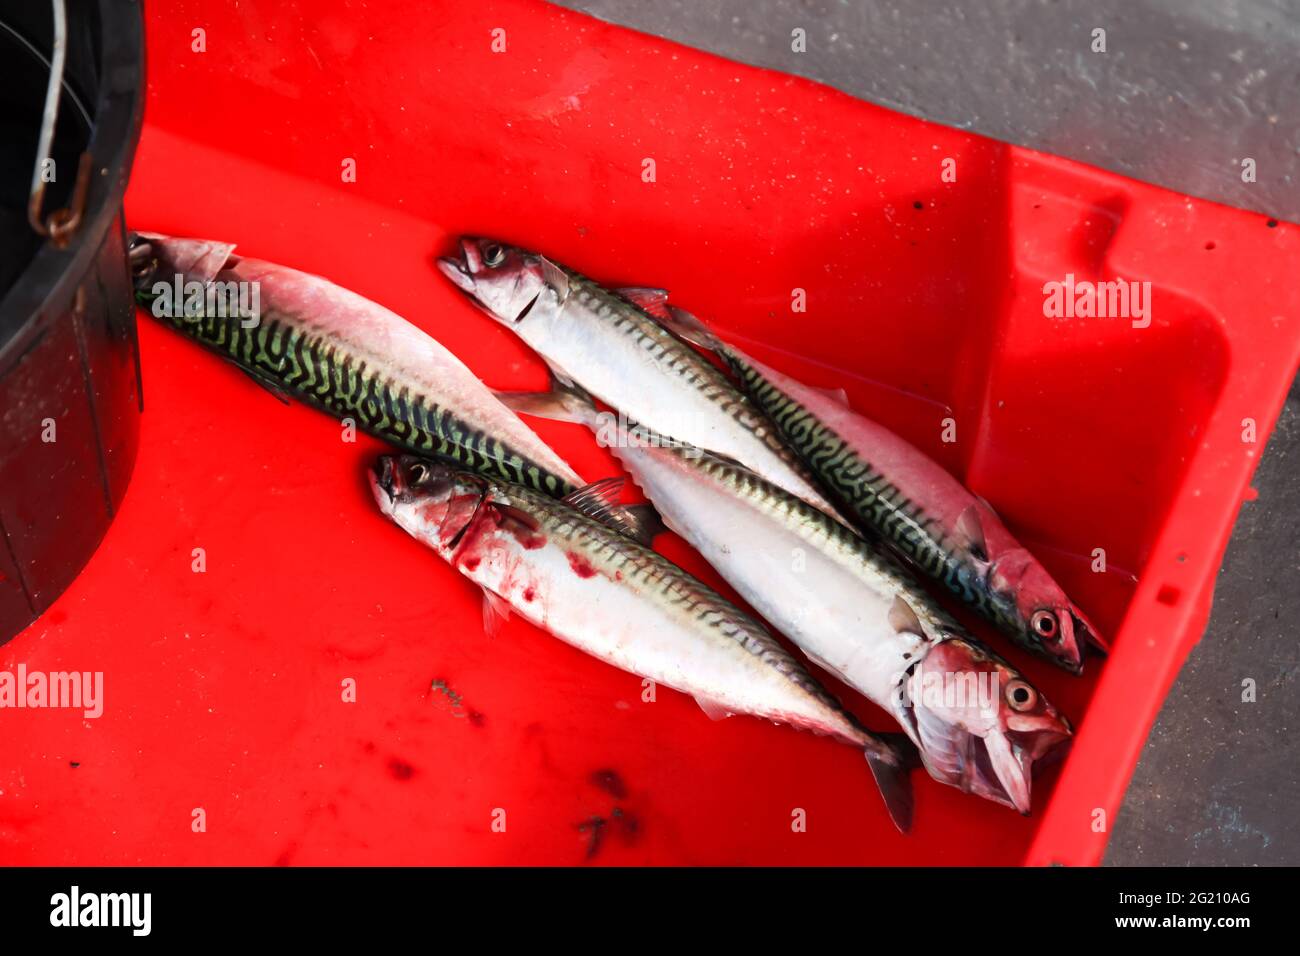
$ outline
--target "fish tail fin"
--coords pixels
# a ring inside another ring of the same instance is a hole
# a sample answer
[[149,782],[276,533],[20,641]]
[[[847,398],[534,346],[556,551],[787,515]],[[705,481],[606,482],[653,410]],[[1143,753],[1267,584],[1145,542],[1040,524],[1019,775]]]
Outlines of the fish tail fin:
[[911,829],[913,813],[913,793],[909,771],[919,764],[919,758],[910,739],[903,734],[892,733],[888,734],[873,734],[870,743],[864,749],[864,754],[891,819],[900,832],[906,834]]
[[516,413],[552,420],[592,426],[598,413],[593,397],[578,385],[560,378],[552,369],[550,376],[550,385],[548,391],[516,392],[495,392],[495,397]]

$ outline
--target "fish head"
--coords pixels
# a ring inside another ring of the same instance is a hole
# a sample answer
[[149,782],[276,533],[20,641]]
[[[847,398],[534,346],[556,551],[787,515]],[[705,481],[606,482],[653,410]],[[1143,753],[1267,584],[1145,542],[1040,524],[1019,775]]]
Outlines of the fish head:
[[132,232],[128,244],[128,256],[131,267],[133,283],[138,297],[151,298],[155,283],[171,283],[178,275],[182,282],[195,281],[209,283],[222,271],[234,265],[237,260],[233,255],[235,244],[203,239],[168,237],[160,234]]
[[1089,643],[1103,652],[1107,649],[1096,629],[1039,562],[1022,547],[999,556],[991,568],[989,580],[994,593],[1001,596],[1004,606],[1002,616],[1021,645],[1075,674],[1082,672],[1085,649]]
[[1013,667],[985,648],[966,638],[952,635],[931,646],[927,654],[914,665],[903,687],[902,721],[917,744],[928,772],[937,780],[1029,814],[1031,804],[1031,781],[1036,764],[1061,755],[1073,731],[1065,717]]
[[451,281],[497,321],[514,329],[524,320],[544,293],[554,291],[547,278],[548,269],[555,269],[540,256],[491,239],[461,238],[459,257],[443,257],[438,260],[438,267]]
[[380,457],[369,476],[372,492],[382,512],[409,533],[447,558],[452,553],[476,515],[488,492],[485,479],[441,463],[409,455]]

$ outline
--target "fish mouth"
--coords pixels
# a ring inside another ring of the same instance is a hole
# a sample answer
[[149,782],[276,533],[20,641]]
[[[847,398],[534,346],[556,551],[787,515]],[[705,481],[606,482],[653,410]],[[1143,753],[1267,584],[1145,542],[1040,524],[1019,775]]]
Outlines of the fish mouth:
[[158,268],[158,263],[151,240],[161,238],[150,234],[131,232],[128,239],[128,261],[134,287],[138,292],[147,289]]
[[1081,634],[1076,617],[1073,632],[1074,641],[1072,645],[1063,649],[1062,653],[1053,657],[1053,661],[1059,666],[1074,676],[1081,676],[1084,669],[1085,646],[1081,640]]
[[438,258],[437,263],[439,270],[459,288],[466,293],[473,294],[475,290],[475,275],[481,262],[476,244],[472,240],[461,238],[459,242],[461,257],[446,256]]
[[[1069,610],[1072,620],[1075,639],[1081,659],[1086,645],[1093,652],[1104,657],[1109,655],[1110,651],[1109,643],[1101,637],[1095,626],[1077,606],[1071,604]],[[1082,660],[1078,668],[1082,670]]]
[[1032,780],[1035,770],[1058,760],[1068,748],[1071,732],[1067,721],[1058,717],[1034,717],[1004,729],[993,727],[981,735],[953,725],[924,706],[908,708],[909,724],[918,742],[922,760],[928,772],[937,780],[1028,815],[1031,810]]
[[383,455],[369,471],[368,476],[372,492],[382,511],[386,514],[390,513],[395,502],[402,489],[402,481],[400,469],[396,467],[394,458]]

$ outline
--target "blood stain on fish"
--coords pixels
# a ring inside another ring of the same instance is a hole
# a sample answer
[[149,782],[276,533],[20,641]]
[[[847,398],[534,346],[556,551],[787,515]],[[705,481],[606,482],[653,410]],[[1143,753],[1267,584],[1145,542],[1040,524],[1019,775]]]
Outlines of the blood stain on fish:
[[464,565],[467,560],[474,560],[475,566],[482,557],[485,546],[490,544],[492,534],[498,527],[500,520],[498,513],[491,509],[481,509],[470,517],[467,523],[447,521],[443,523],[444,541],[448,543],[456,534],[460,534],[460,540],[456,547],[453,559]]
[[427,510],[439,508],[436,503],[429,504],[421,514],[429,524],[439,528],[439,534],[444,543],[449,543],[460,531],[472,525],[477,526],[482,523],[475,521],[480,500],[478,495],[459,495],[449,500],[442,510]]
[[572,570],[581,578],[587,579],[595,576],[597,572],[594,566],[585,558],[581,555],[573,552],[568,552],[567,555],[569,564]]
[[523,591],[523,599],[527,602],[531,602],[536,599],[536,592],[534,588],[530,586]]
[[509,506],[497,505],[495,511],[498,528],[514,537],[526,550],[538,550],[547,543],[547,538],[540,530],[540,523],[532,515]]

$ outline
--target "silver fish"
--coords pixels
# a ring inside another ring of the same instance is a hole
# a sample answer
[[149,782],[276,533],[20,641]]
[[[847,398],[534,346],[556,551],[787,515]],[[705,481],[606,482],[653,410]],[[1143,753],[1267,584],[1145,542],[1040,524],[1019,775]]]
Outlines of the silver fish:
[[906,831],[911,819],[911,790],[906,772],[911,747],[904,738],[891,739],[869,732],[758,622],[660,555],[567,506],[529,489],[409,456],[381,458],[371,477],[372,491],[383,513],[516,613],[555,636],[608,663],[694,697],[710,715],[750,714],[829,736],[864,752],[896,826]]
[[661,324],[666,293],[651,289],[610,290],[539,255],[487,239],[461,239],[461,258],[440,258],[439,269],[495,319],[513,331],[538,353],[562,381],[578,383],[587,391],[653,431],[738,460],[791,493],[826,511],[834,509],[817,489],[808,469],[782,442],[771,423],[720,370]]
[[[574,470],[513,413],[449,350],[418,328],[386,308],[321,277],[235,253],[233,243],[137,233],[132,236],[131,255],[138,300],[160,320],[230,360],[278,397],[293,397],[342,418],[353,418],[361,429],[414,453],[448,458],[476,471],[527,484],[558,498],[575,493],[584,483]],[[241,305],[258,307],[241,311],[227,294],[239,292]]]
[[791,446],[809,464],[842,513],[868,534],[876,536],[910,565],[937,582],[1019,646],[1077,675],[1082,671],[1085,645],[1091,644],[1104,653],[1106,644],[1095,626],[1029,550],[1019,543],[991,508],[924,453],[882,425],[850,409],[845,402],[772,369],[720,339],[691,314],[669,306],[667,324],[683,338],[716,353],[727,364]]
[[916,744],[925,767],[935,779],[1028,814],[1034,763],[1057,751],[1072,734],[1068,721],[1012,666],[979,643],[931,599],[903,566],[837,521],[742,466],[667,439],[603,413],[576,388],[558,384],[550,395],[502,395],[518,411],[587,424],[621,460],[670,528],[691,543],[754,608],[819,664],[891,714]]

